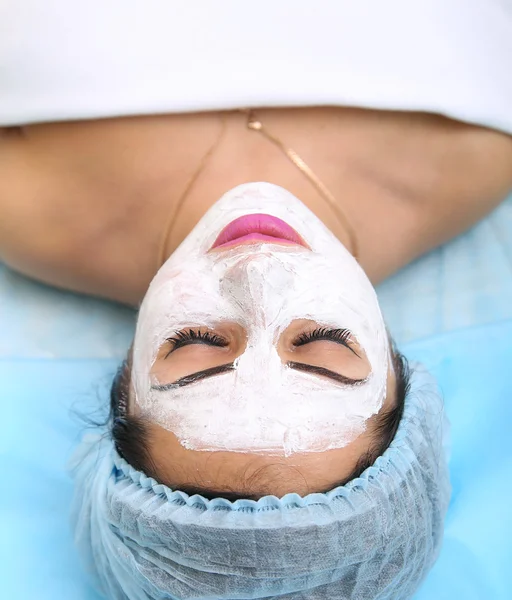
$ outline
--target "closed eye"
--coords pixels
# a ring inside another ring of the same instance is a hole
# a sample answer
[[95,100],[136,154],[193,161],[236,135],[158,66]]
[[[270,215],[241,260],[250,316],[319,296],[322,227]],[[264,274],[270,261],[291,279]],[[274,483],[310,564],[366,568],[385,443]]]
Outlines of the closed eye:
[[166,358],[173,352],[182,347],[194,344],[200,344],[219,347],[224,347],[228,346],[228,341],[216,334],[207,331],[205,332],[199,330],[189,329],[187,330],[179,331],[173,336],[165,340],[171,344],[171,348],[167,353],[164,358]]
[[355,350],[350,342],[352,335],[349,329],[331,329],[324,327],[320,327],[309,332],[305,332],[299,335],[293,342],[294,346],[299,347],[317,341],[324,340],[334,342],[344,346],[360,358],[361,357]]

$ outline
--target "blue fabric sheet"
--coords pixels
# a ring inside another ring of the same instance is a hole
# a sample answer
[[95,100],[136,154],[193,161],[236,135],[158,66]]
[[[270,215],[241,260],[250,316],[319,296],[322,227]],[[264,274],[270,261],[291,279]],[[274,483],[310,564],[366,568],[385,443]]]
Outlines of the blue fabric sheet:
[[[409,358],[422,361],[436,376],[445,395],[447,411],[452,424],[452,453],[450,466],[454,491],[446,524],[446,534],[441,556],[415,600],[512,600],[510,569],[512,562],[512,453],[509,440],[512,427],[512,381],[509,375],[512,359],[512,198],[472,231],[415,263],[384,284],[379,290],[383,308],[392,332]],[[100,418],[114,371],[129,343],[135,315],[126,308],[61,292],[29,281],[0,267],[0,368],[2,419],[0,442],[0,465],[3,476],[0,497],[0,598],[8,600],[97,600],[74,550],[68,520],[72,487],[64,467],[85,426],[79,415]]]

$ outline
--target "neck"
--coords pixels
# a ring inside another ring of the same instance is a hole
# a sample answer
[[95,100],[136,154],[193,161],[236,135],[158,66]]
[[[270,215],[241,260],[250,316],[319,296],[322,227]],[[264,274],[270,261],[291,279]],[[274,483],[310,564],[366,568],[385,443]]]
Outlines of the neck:
[[[249,181],[268,181],[286,188],[297,196],[319,216],[357,258],[357,237],[349,218],[342,205],[321,178],[299,154],[273,133],[263,124],[254,111],[242,111],[233,113],[225,113],[219,116],[219,133],[202,158],[187,184],[163,230],[162,240],[159,253],[158,266],[162,264],[179,245],[210,206],[228,189]],[[233,160],[234,152],[237,158]]]

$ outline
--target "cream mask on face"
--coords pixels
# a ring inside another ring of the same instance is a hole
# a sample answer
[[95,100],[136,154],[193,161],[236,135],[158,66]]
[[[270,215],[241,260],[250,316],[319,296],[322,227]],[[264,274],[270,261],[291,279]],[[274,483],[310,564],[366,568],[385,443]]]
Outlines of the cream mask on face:
[[[385,399],[389,357],[389,341],[374,289],[363,271],[348,251],[311,211],[286,190],[266,182],[241,185],[226,193],[205,215],[186,239],[161,268],[151,283],[140,310],[134,344],[132,379],[138,413],[174,433],[184,447],[194,450],[215,451],[219,450],[286,455],[296,452],[317,452],[344,447],[364,432],[369,418],[380,410]],[[355,386],[336,382],[317,375],[293,369],[282,360],[277,350],[277,343],[283,331],[297,319],[307,319],[323,327],[348,329],[366,354],[371,370],[363,382]],[[182,330],[207,327],[213,330],[223,323],[236,323],[247,335],[244,352],[235,360],[233,369],[182,387],[158,380],[150,373],[158,352],[166,340]],[[308,245],[281,245],[268,240],[211,249],[221,232],[237,218],[258,212],[280,218],[295,230]]]

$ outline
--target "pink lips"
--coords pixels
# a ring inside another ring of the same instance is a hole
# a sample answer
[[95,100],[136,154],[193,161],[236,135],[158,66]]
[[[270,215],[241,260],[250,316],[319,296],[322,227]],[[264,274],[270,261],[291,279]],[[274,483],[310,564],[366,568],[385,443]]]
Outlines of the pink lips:
[[237,218],[226,226],[219,235],[212,246],[213,249],[225,246],[232,246],[244,243],[255,243],[259,242],[296,244],[308,248],[307,244],[295,230],[282,220],[276,217],[265,214],[251,214]]

